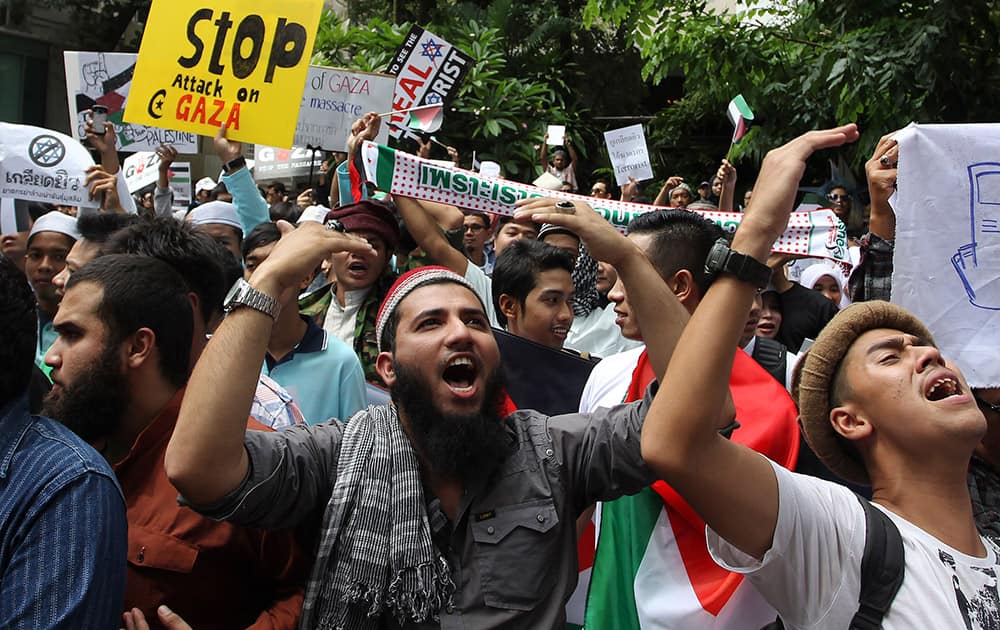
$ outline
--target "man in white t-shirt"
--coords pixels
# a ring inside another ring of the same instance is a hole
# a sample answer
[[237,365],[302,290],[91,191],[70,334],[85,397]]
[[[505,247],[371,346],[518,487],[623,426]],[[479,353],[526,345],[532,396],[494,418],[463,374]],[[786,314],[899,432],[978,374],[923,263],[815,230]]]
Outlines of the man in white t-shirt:
[[[766,155],[749,209],[735,236],[728,259],[739,265],[718,264],[719,275],[682,334],[643,429],[642,452],[645,462],[672,485],[709,526],[709,548],[718,563],[745,574],[781,615],[786,628],[846,628],[857,611],[866,522],[863,508],[849,489],[787,472],[757,454],[719,436],[714,427],[724,399],[733,353],[758,286],[746,271],[767,258],[774,242],[785,228],[805,162],[814,151],[855,141],[859,135],[854,124],[808,133]],[[903,537],[906,576],[882,623],[882,628],[998,628],[1000,608],[997,586],[997,547],[977,533],[966,481],[969,458],[985,432],[987,424],[959,370],[939,354],[923,325],[905,310],[884,302],[867,302],[846,308],[826,327],[800,363],[794,385],[806,438],[824,463],[844,478],[873,486],[873,503],[891,518]],[[888,149],[888,159],[895,160],[895,145]]]

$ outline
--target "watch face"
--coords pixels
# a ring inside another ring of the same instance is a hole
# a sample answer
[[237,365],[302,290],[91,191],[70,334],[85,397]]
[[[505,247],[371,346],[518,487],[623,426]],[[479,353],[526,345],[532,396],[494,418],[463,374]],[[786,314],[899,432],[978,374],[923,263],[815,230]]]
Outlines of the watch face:
[[233,285],[227,294],[223,302],[224,308],[228,308],[233,302],[242,292],[243,288],[246,283],[241,277]]

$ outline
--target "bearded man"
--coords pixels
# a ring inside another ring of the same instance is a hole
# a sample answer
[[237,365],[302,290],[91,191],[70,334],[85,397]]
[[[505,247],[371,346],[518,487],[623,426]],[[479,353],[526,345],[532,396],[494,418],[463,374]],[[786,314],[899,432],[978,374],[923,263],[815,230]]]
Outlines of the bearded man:
[[[128,549],[124,608],[137,609],[151,619],[162,604],[177,612],[197,627],[275,629],[296,627],[301,603],[305,566],[294,537],[288,532],[263,532],[210,521],[176,504],[177,491],[168,482],[163,467],[163,457],[188,380],[194,321],[192,302],[186,282],[171,265],[150,256],[118,254],[96,258],[71,275],[54,324],[58,337],[44,358],[52,370],[54,387],[45,400],[45,414],[62,422],[99,451],[111,466],[123,490],[127,511]],[[264,430],[265,426],[243,419],[248,428]]]
[[[401,628],[556,628],[565,624],[564,605],[577,581],[576,518],[592,501],[637,491],[652,479],[638,454],[638,437],[649,399],[594,412],[548,418],[534,411],[511,410],[499,381],[499,353],[482,300],[465,278],[443,267],[421,267],[399,277],[377,314],[378,373],[391,388],[392,404],[369,407],[346,422],[334,421],[267,435],[247,431],[237,418],[248,406],[273,323],[273,315],[255,305],[293,290],[301,274],[332,253],[367,247],[367,242],[335,230],[316,225],[282,226],[286,234],[249,280],[254,292],[232,309],[197,364],[165,462],[168,476],[191,505],[204,514],[258,527],[293,527],[325,507],[323,531],[306,594],[301,627]],[[645,295],[660,295],[641,287],[660,281],[646,258],[590,208],[576,214],[584,225],[574,227],[595,254],[614,261],[623,279]],[[523,212],[543,221],[555,211],[555,200],[540,200]],[[664,306],[653,299],[639,307],[661,323]],[[673,324],[666,322],[651,327],[655,335]]]

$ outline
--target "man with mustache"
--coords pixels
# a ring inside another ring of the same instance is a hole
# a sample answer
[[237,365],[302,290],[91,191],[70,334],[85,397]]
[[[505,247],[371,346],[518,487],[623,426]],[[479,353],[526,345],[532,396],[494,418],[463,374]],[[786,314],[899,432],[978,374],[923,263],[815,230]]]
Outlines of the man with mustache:
[[[633,405],[550,418],[528,410],[510,411],[499,382],[499,354],[482,300],[465,278],[443,267],[423,267],[401,276],[382,303],[376,325],[381,349],[375,367],[392,392],[393,404],[370,407],[346,424],[335,421],[269,435],[246,432],[237,417],[249,400],[274,320],[249,304],[231,311],[197,365],[166,460],[167,473],[188,501],[204,514],[262,527],[292,527],[325,505],[324,527],[303,609],[302,627],[379,627],[393,616],[401,628],[557,627],[565,623],[564,605],[577,581],[575,518],[592,502],[636,491],[652,480],[635,449],[649,396]],[[614,262],[623,279],[639,293],[637,308],[650,320],[654,365],[664,366],[680,325],[659,316],[667,308],[657,291],[641,291],[659,280],[648,260],[596,213],[581,205],[582,224],[575,228],[595,255]],[[356,237],[306,224],[287,233],[249,280],[255,291],[270,297],[294,290],[300,275],[326,256],[358,242]],[[557,213],[553,200],[543,200],[521,212],[534,222]]]

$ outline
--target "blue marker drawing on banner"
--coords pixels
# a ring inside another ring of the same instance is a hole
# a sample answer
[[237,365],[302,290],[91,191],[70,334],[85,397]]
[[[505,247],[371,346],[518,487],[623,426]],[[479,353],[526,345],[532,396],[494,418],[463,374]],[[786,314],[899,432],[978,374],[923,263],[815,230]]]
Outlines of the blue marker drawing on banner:
[[1000,310],[1000,162],[980,162],[968,166],[969,183],[971,242],[960,247],[951,260],[972,305],[977,308],[989,310]]

